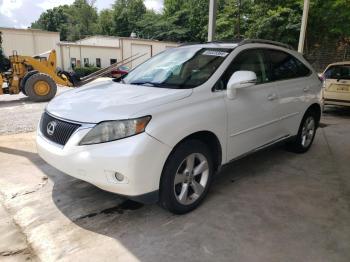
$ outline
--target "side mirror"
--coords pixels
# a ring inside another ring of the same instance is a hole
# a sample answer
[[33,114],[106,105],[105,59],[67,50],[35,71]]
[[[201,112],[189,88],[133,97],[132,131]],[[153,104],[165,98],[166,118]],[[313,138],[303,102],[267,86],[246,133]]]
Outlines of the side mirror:
[[248,71],[236,71],[231,77],[227,85],[227,95],[229,99],[233,99],[236,97],[236,93],[237,89],[250,87],[255,85],[257,81],[257,77],[255,73],[256,72]]

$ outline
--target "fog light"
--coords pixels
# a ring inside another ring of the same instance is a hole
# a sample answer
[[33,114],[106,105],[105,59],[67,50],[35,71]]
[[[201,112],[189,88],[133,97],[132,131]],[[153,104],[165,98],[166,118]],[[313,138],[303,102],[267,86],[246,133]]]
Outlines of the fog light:
[[122,182],[124,180],[124,176],[121,174],[117,172],[115,172],[115,178],[120,182]]

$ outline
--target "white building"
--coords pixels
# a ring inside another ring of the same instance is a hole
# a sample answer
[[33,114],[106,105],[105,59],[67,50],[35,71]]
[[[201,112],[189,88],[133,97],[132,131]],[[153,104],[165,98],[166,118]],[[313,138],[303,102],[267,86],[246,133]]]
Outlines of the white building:
[[100,67],[106,67],[113,63],[122,61],[133,56],[143,55],[142,57],[127,64],[131,68],[132,68],[156,54],[168,48],[174,47],[179,45],[173,42],[165,42],[161,41],[144,39],[106,36],[92,36],[73,42],[60,41],[60,37],[58,32],[52,32],[34,29],[22,29],[6,28],[0,27],[3,41],[2,46],[6,56],[12,55],[14,49],[20,55],[25,55],[32,56],[47,52],[52,49],[55,49],[57,54],[57,65],[65,70],[72,70],[74,66],[79,66],[92,65]]
[[[2,34],[2,47],[5,55],[9,56],[13,54],[13,51],[17,51],[18,55],[34,56],[43,53],[52,49],[57,49],[60,41],[60,36],[58,32],[52,32],[34,29],[24,29],[6,28],[0,27],[0,31]],[[58,52],[60,50],[55,50]],[[59,57],[61,55],[58,53]],[[60,61],[57,63],[60,64]]]
[[167,42],[152,40],[132,38],[105,36],[92,36],[73,42],[60,42],[59,45],[60,46],[61,62],[65,70],[72,70],[72,65],[76,66],[93,65],[95,66],[106,67],[113,63],[122,61],[132,56],[137,57],[142,55],[143,56],[127,64],[131,69],[154,55],[168,48],[176,47],[178,44],[171,42]]

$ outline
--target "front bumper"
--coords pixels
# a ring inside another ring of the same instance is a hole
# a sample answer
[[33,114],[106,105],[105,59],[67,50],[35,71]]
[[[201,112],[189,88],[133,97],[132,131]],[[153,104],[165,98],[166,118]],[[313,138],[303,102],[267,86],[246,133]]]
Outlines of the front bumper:
[[[38,131],[37,136],[37,149],[40,156],[48,163],[59,170],[71,176],[88,182],[104,190],[136,199],[143,195],[149,196],[153,192],[159,189],[160,178],[164,164],[172,149],[168,146],[150,136],[145,132],[135,136],[111,142],[93,145],[79,146],[78,144],[85,135],[91,128],[85,129],[78,129],[71,137],[65,146],[61,146],[51,142],[47,139]],[[115,176],[116,171],[124,176],[124,181],[118,181]]]

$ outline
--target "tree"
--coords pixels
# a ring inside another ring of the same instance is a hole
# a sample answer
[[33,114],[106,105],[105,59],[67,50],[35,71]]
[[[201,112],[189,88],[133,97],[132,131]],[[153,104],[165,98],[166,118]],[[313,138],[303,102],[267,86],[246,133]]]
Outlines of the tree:
[[[97,30],[97,17],[98,19],[97,9],[94,5],[96,0],[75,0],[68,12],[70,13],[70,19],[72,23],[72,25],[77,28],[76,29],[79,35],[78,38],[82,38],[80,37],[82,36],[86,36],[94,34]],[[74,38],[77,38],[77,37],[74,36]]]
[[65,5],[61,6],[55,7],[52,9],[50,9],[45,12],[41,14],[38,20],[31,24],[31,28],[38,29],[47,30],[49,31],[60,32],[60,36],[61,40],[65,40],[67,39],[68,31],[69,15],[68,13],[69,7],[68,5]]
[[[74,40],[96,33],[106,35],[124,36],[128,37],[133,32],[144,38],[188,42],[201,42],[206,41],[208,20],[208,0],[164,0],[164,8],[162,14],[147,10],[142,0],[116,0],[111,9],[102,10],[99,14],[94,5],[96,0],[75,0],[73,4],[53,8],[44,12],[37,21],[32,24],[32,28],[38,28],[51,31],[60,31],[62,40]],[[303,4],[303,0],[218,0],[217,23],[217,40],[234,40],[240,36],[246,38],[261,38],[284,42],[296,46],[298,42]],[[350,35],[350,0],[335,0],[331,1],[313,0],[311,3],[306,42],[309,47],[331,39],[349,41]],[[240,17],[240,31],[238,34],[238,17]]]
[[186,1],[187,0],[164,0],[164,8],[163,12],[165,17],[170,17],[174,15],[177,12],[184,8]]
[[146,8],[142,0],[116,0],[113,6],[113,11],[114,33],[115,35],[128,37],[137,27],[137,22],[141,20],[146,13]]
[[51,31],[56,31],[60,32],[61,40],[69,40],[71,41],[79,39],[84,36],[91,35],[97,32],[97,20],[98,16],[96,6],[94,8],[95,0],[75,0],[72,5],[66,5],[53,8],[48,10],[41,14],[38,20],[31,24],[31,28],[33,28]]
[[234,39],[236,34],[235,26],[233,25],[236,25],[238,20],[237,19],[238,10],[237,3],[236,1],[227,1],[224,5],[222,12],[218,12],[217,23],[217,39],[226,40],[230,39]]
[[104,35],[113,35],[113,11],[108,9],[105,9],[100,12],[98,19],[98,33]]
[[307,34],[307,42],[311,45],[318,44],[324,41],[328,41],[330,39],[334,40],[335,39],[346,41],[350,36],[350,0],[339,0],[329,1],[315,0],[311,2],[310,7],[310,11]]
[[297,47],[299,36],[302,10],[299,4],[292,7],[285,7],[277,6],[274,8],[264,4],[262,5],[257,5],[252,8],[252,13],[248,17],[248,24],[247,29],[245,33],[245,37],[252,38],[258,38],[278,41],[286,43]]
[[200,42],[206,41],[207,37],[208,18],[209,2],[210,1],[204,0],[187,0],[185,6],[184,5],[185,11],[187,8],[188,18],[188,28],[190,32],[190,36],[194,39],[192,40]]
[[[8,70],[10,66],[10,64],[9,60],[5,55],[3,52],[2,45],[2,34],[0,30],[0,72],[4,72]],[[0,88],[2,88],[1,85]]]

